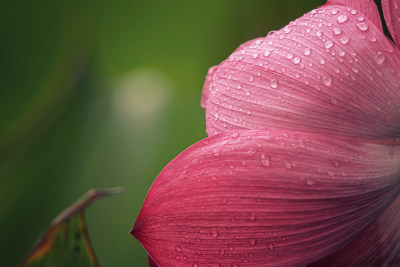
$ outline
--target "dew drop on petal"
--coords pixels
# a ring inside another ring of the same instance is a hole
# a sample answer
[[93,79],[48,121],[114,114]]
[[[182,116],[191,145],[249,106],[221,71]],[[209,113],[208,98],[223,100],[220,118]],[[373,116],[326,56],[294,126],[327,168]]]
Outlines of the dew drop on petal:
[[297,65],[298,64],[301,62],[301,58],[299,57],[294,57],[293,62],[293,63]]
[[272,79],[270,83],[271,87],[273,88],[277,88],[278,84],[277,80],[273,79]]
[[345,36],[343,37],[341,37],[339,41],[341,42],[339,43],[345,44],[349,43],[350,39],[349,37]]
[[338,35],[342,33],[342,30],[339,28],[334,28],[333,32],[334,32],[335,35]]
[[283,30],[284,32],[285,33],[290,33],[291,32],[291,28],[287,26],[286,27],[285,26]]
[[182,252],[182,248],[180,247],[175,247],[175,250],[178,252]]
[[269,50],[265,50],[264,52],[264,56],[269,56],[271,54],[271,50],[267,49]]
[[285,168],[288,169],[292,169],[293,166],[292,165],[290,162],[285,162]]
[[385,60],[385,56],[382,52],[378,52],[377,55],[376,54],[374,58],[375,62],[379,65],[382,65],[383,64]]
[[334,97],[332,97],[330,101],[333,105],[337,105],[337,99]]
[[211,229],[210,233],[212,237],[216,238],[216,236],[217,238],[219,234],[216,228],[212,228],[214,229]]
[[225,254],[225,251],[222,247],[219,251],[219,255],[222,256]]
[[248,242],[251,246],[254,246],[256,242],[256,240],[254,239],[249,239]]
[[324,45],[326,49],[327,49],[331,48],[334,44],[331,40],[327,40],[329,41],[326,41]]
[[348,20],[348,16],[346,15],[341,15],[337,17],[338,24],[339,23],[343,23],[347,21]]
[[322,79],[324,85],[328,87],[331,86],[332,82],[332,78],[328,76],[324,76]]
[[249,215],[249,218],[248,219],[253,222],[256,220],[256,213],[255,212],[251,212]]
[[306,180],[306,184],[311,186],[312,185],[316,184],[315,183],[315,181],[310,178],[307,178]]
[[262,154],[261,157],[261,164],[266,167],[270,166],[270,159],[269,155],[266,154]]
[[306,48],[304,52],[305,55],[307,56],[311,54],[311,48]]
[[194,263],[193,262],[192,267],[199,267],[199,264],[198,263]]
[[360,31],[367,31],[368,29],[368,24],[364,23],[359,23],[358,22],[357,27]]
[[360,21],[364,21],[366,19],[362,16],[360,16],[356,18],[358,19],[356,20]]
[[268,250],[273,251],[274,250],[274,246],[271,244],[269,245],[268,246]]
[[292,59],[293,57],[293,53],[288,53],[290,54],[287,54],[286,58],[287,56],[287,59]]
[[334,176],[334,172],[330,170],[327,172],[328,176],[333,177]]

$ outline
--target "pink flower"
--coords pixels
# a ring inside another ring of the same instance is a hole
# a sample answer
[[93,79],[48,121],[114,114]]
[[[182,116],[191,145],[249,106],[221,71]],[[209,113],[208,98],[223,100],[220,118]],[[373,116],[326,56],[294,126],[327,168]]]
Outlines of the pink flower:
[[[143,245],[152,259],[153,265],[168,266],[358,266],[399,266],[400,260],[400,147],[396,138],[400,132],[400,50],[383,33],[378,11],[373,1],[338,0],[332,1],[292,22],[281,30],[243,44],[226,60],[210,70],[203,90],[202,105],[206,112],[207,130],[209,137],[191,146],[165,167],[152,186],[131,232]],[[400,0],[382,0],[386,22],[395,42],[400,42]]]

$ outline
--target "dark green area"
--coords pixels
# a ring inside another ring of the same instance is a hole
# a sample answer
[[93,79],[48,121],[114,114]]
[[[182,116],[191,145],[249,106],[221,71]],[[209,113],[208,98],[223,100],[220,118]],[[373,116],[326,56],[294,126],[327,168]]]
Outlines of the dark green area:
[[30,267],[86,267],[95,266],[91,257],[90,251],[87,246],[85,233],[82,228],[82,223],[84,223],[83,212],[80,212],[60,223],[55,231],[51,249],[41,257],[32,260],[25,266]]
[[199,105],[202,86],[207,69],[223,60],[241,43],[280,28],[304,13],[325,2],[318,0],[288,0],[276,1],[254,0],[185,1],[181,0],[167,1],[122,0],[118,1],[80,1],[43,0],[39,1],[5,1],[0,8],[0,226],[0,250],[2,254],[0,266],[15,266],[21,262],[41,232],[58,213],[90,188],[124,186],[126,190],[121,196],[94,204],[87,214],[87,222],[96,254],[102,266],[146,266],[146,254],[137,241],[128,234],[152,181],[166,164],[184,149],[205,136],[204,114]]

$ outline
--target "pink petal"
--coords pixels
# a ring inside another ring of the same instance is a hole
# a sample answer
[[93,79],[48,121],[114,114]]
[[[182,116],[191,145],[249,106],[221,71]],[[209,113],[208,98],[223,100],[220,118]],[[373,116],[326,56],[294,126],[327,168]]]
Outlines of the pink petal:
[[209,135],[232,130],[245,129],[289,130],[327,134],[345,137],[372,138],[387,136],[394,136],[400,132],[400,52],[368,18],[353,9],[339,5],[322,7],[307,14],[275,33],[269,35],[265,38],[251,41],[242,46],[216,68],[212,75],[208,97],[204,104],[206,111],[207,131]]
[[343,141],[333,138],[309,134],[245,131],[224,133],[200,141],[183,152],[164,169],[153,184],[131,232],[160,266],[247,266],[300,266],[314,262],[340,249],[379,216],[398,194],[399,188],[400,147],[371,144],[355,141]]
[[379,266],[398,266],[400,262],[400,197],[400,195],[378,219],[365,230],[359,236],[343,249],[319,262],[310,266],[311,267],[322,266],[320,267],[331,266],[351,267],[358,266],[368,267]]
[[373,0],[361,0],[363,1],[357,0],[328,0],[326,4],[327,5],[332,5],[339,4],[347,6],[359,11],[375,24],[379,29],[383,32],[381,20],[379,12],[376,5]]
[[383,0],[381,1],[384,15],[387,26],[393,38],[397,45],[399,45],[400,43],[400,11],[399,7],[400,5],[400,1],[398,0]]
[[203,88],[201,99],[201,107],[204,109],[206,109],[206,103],[208,99],[209,93],[211,89],[211,85],[214,77],[214,73],[216,72],[217,68],[217,66],[212,66],[208,71],[205,82]]
[[[212,90],[213,82],[215,78],[215,76],[214,75],[217,70],[218,66],[212,66],[208,71],[205,82],[203,86],[201,101],[201,107],[206,110],[208,97],[209,96],[209,92]],[[262,38],[259,38],[254,40],[246,42],[238,47],[236,51],[237,51],[247,46],[253,42],[258,40],[262,40]]]

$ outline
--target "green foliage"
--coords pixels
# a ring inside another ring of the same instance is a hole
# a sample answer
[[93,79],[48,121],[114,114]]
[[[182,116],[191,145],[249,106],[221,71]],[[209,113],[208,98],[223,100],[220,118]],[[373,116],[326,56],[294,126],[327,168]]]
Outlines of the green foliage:
[[79,267],[98,267],[99,265],[92,248],[84,216],[85,208],[94,201],[105,196],[120,192],[120,189],[109,189],[107,190],[92,190],[88,192],[84,198],[68,208],[58,216],[44,233],[22,264],[21,267],[68,267],[72,266]]

